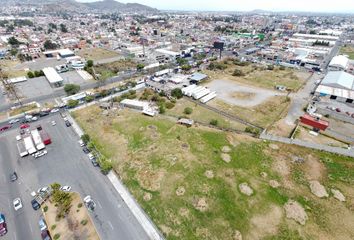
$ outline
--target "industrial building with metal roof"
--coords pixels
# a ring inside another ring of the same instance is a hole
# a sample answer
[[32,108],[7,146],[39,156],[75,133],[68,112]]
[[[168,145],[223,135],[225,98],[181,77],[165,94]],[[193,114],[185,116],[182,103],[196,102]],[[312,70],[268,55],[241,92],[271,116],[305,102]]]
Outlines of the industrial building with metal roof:
[[332,71],[342,71],[346,70],[349,64],[349,58],[343,55],[339,55],[334,57],[333,57],[329,64],[329,70]]
[[43,72],[48,81],[52,87],[59,87],[63,85],[63,79],[57,72],[53,67],[48,67],[43,69]]
[[317,88],[316,93],[321,96],[328,96],[332,99],[343,102],[349,103],[353,103],[354,95],[354,75],[352,75],[343,71],[330,71],[332,72],[328,72],[328,73]]

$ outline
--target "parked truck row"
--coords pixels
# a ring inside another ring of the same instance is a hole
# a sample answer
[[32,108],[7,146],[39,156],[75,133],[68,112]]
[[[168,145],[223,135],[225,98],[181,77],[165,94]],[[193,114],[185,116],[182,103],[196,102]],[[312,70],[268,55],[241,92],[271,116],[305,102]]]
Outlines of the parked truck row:
[[41,150],[45,149],[45,145],[47,145],[51,143],[51,139],[47,132],[44,131],[41,126],[37,126],[37,128],[33,130],[29,130],[29,126],[27,127],[25,131],[20,131],[21,135],[16,137],[17,141],[17,146],[19,154],[22,157],[35,154],[39,151],[40,151],[44,152]]
[[192,97],[196,100],[200,100],[202,103],[206,103],[211,100],[217,96],[216,92],[211,92],[210,89],[207,88],[203,86],[191,85],[184,88],[182,88],[182,92],[185,96]]

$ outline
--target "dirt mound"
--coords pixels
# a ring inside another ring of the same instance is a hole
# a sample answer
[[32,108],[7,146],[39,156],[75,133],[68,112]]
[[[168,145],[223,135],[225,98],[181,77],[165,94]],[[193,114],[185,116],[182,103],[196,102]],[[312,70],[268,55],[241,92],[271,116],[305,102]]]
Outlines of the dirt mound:
[[233,240],[242,240],[242,235],[240,231],[236,230],[235,231],[235,232],[233,236]]
[[240,192],[248,196],[251,196],[253,193],[253,189],[246,183],[243,183],[239,184],[239,186]]
[[316,196],[320,198],[327,197],[329,196],[324,186],[322,185],[317,181],[311,181],[309,183],[310,185],[310,189],[312,193]]
[[180,208],[179,211],[179,215],[181,215],[183,217],[189,217],[189,213],[190,213],[188,208]]
[[261,172],[260,174],[262,178],[267,178],[268,174],[265,172]]
[[304,165],[304,169],[305,177],[309,180],[316,180],[320,181],[322,179],[326,172],[325,167],[320,161],[320,160],[310,155],[309,155],[306,160]]
[[207,170],[204,174],[206,177],[210,179],[214,177],[214,174],[212,170]]
[[262,214],[258,214],[252,217],[250,221],[252,231],[250,231],[248,235],[244,238],[251,239],[262,239],[262,237],[276,234],[278,231],[278,227],[281,222],[283,213],[281,207],[274,205],[272,205],[266,212]]
[[297,202],[293,200],[289,200],[284,206],[285,212],[286,212],[286,216],[287,218],[295,220],[297,222],[302,225],[306,225],[305,224],[308,219],[308,217],[303,207]]
[[280,187],[281,184],[277,181],[275,180],[271,180],[270,179],[269,184],[272,188],[276,188]]
[[155,131],[157,130],[157,126],[153,125],[149,125],[148,127],[147,125],[147,128]]
[[184,195],[185,191],[186,191],[184,187],[182,186],[181,186],[177,188],[176,193],[177,196],[181,196]]
[[137,178],[139,182],[140,185],[144,188],[151,191],[156,191],[160,189],[162,179],[164,178],[164,172],[160,171],[144,170],[140,170],[137,174]]
[[221,156],[222,160],[227,163],[231,162],[231,156],[230,155],[226,153],[222,153]]
[[144,201],[150,201],[152,198],[152,194],[150,193],[146,193],[148,192],[144,193],[144,196],[143,197]]
[[228,153],[231,152],[231,148],[228,146],[223,146],[222,149],[223,154],[224,153]]
[[279,146],[275,144],[270,144],[269,147],[274,150],[279,150]]
[[336,189],[331,189],[331,191],[333,195],[333,197],[342,202],[345,202],[346,200],[345,196],[338,190]]
[[198,210],[203,212],[207,210],[208,209],[208,205],[205,198],[201,198],[199,199],[195,202],[194,207]]

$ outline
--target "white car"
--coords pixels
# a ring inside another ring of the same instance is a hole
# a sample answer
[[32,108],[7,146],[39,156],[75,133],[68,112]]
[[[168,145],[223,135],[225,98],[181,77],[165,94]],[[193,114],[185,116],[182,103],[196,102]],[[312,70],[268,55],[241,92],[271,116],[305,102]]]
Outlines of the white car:
[[17,211],[23,207],[22,204],[21,199],[19,198],[17,198],[13,200],[13,204],[15,211]]
[[35,116],[33,117],[32,117],[31,121],[37,121],[38,119],[39,118]]
[[59,112],[59,109],[57,108],[52,109],[50,112],[53,113]]
[[81,147],[85,146],[85,142],[84,144],[83,140],[79,140],[78,143],[79,143]]
[[88,209],[88,210],[93,211],[94,211],[94,210],[96,206],[96,204],[93,200],[89,194],[88,197],[87,195],[84,199],[84,202],[86,206]]
[[9,124],[13,124],[18,122],[21,120],[19,119],[13,119],[9,121]]
[[62,191],[66,192],[70,192],[71,188],[71,186],[63,186],[59,189]]
[[91,153],[89,153],[88,156],[90,160],[96,159],[95,158],[95,156]]
[[56,123],[53,119],[53,121],[51,121],[51,125],[54,126],[56,125]]
[[16,138],[17,141],[20,141],[22,139],[21,135],[17,135]]
[[33,154],[33,157],[37,158],[43,156],[47,154],[47,150],[41,150],[43,151],[39,151]]
[[49,187],[43,187],[39,189],[38,188],[37,193],[43,193],[48,191],[49,189]]

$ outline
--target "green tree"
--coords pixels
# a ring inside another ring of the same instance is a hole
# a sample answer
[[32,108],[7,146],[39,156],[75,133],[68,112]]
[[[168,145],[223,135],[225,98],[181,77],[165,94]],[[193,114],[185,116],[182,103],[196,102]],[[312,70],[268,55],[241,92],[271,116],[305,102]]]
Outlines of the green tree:
[[18,52],[18,49],[14,48],[13,47],[10,51],[10,53],[12,56],[16,56]]
[[184,64],[186,65],[182,65],[181,69],[184,71],[188,71],[191,70],[192,66],[188,64]]
[[95,99],[94,98],[92,95],[88,95],[85,97],[85,101],[87,102],[91,102]]
[[176,60],[177,62],[180,66],[185,65],[189,62],[184,58],[179,58]]
[[29,71],[27,74],[28,78],[33,78],[36,76],[32,73],[34,72]]
[[193,111],[193,109],[189,107],[187,107],[184,109],[184,113],[188,115],[192,113]]
[[183,94],[181,89],[180,88],[176,88],[171,91],[171,96],[176,98],[179,99],[183,97]]
[[234,76],[238,76],[238,77],[246,75],[240,70],[239,69],[235,69],[232,75]]
[[61,32],[66,33],[68,32],[67,28],[65,24],[60,24],[60,28]]
[[44,46],[45,49],[54,49],[58,48],[58,45],[54,43],[50,40],[46,40],[43,46]]
[[216,126],[218,125],[218,120],[214,119],[213,118],[210,122],[211,125]]
[[8,39],[8,43],[12,46],[17,46],[21,44],[22,43],[15,38],[15,37],[11,37]]
[[86,64],[87,67],[89,68],[93,67],[94,64],[93,60],[88,60]]
[[137,67],[136,67],[138,71],[140,71],[144,69],[145,65],[141,63],[137,64]]
[[160,114],[164,114],[166,112],[165,108],[163,104],[162,103],[159,107],[159,112]]
[[67,105],[69,108],[73,108],[77,106],[79,103],[79,101],[77,100],[72,100],[72,99],[68,101]]
[[113,168],[112,163],[108,160],[104,159],[106,158],[101,158],[103,159],[100,159],[99,164],[100,164],[101,172],[106,175],[107,175],[112,168]]
[[80,86],[75,84],[67,84],[64,86],[64,90],[67,94],[68,95],[72,95],[78,93],[80,90]]
[[88,134],[84,134],[81,136],[81,139],[86,145],[89,141],[90,143],[90,136]]

